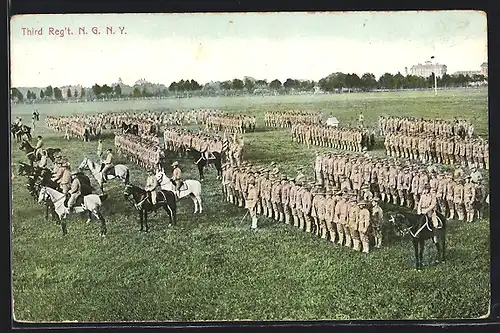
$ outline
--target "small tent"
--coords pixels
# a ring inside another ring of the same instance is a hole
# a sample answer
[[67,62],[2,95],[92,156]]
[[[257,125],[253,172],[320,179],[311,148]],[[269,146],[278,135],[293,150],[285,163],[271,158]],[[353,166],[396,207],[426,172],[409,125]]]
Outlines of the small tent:
[[329,117],[326,122],[327,125],[329,126],[338,127],[339,123],[338,119],[335,117]]

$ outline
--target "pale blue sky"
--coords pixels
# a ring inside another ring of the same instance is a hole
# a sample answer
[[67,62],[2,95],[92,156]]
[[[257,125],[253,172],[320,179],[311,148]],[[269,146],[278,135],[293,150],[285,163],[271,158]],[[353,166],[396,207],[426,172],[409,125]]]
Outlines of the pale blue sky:
[[[366,72],[372,72],[377,76],[387,72],[395,73],[419,62],[424,62],[434,55],[437,61],[447,65],[449,74],[459,70],[478,70],[481,63],[487,60],[487,39],[486,14],[479,12],[450,11],[446,12],[368,12],[332,13],[166,14],[44,15],[15,16],[11,22],[11,77],[13,86],[35,86],[79,84],[86,85],[112,83],[120,76],[126,84],[133,84],[138,78],[165,84],[182,79],[194,79],[201,83],[213,80],[224,80],[246,76],[270,80],[277,78],[283,81],[290,77],[317,80],[335,71],[352,72],[361,75]],[[68,26],[74,34],[61,37],[48,35],[49,27],[62,28]],[[22,28],[43,28],[43,36],[22,35]],[[105,35],[106,26],[114,27],[116,34]],[[94,35],[90,30],[94,25],[101,30],[101,35]],[[78,35],[78,27],[85,27],[88,35]],[[125,27],[126,34],[120,34],[117,27]]]

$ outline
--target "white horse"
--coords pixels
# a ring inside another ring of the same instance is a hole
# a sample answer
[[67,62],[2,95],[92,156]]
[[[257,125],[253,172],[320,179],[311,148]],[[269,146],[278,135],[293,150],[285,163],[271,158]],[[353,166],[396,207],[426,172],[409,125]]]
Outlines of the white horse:
[[[106,194],[100,196],[95,194],[91,194],[84,196],[82,205],[74,207],[74,212],[77,213],[88,212],[87,224],[91,221],[91,217],[92,213],[101,223],[100,228],[100,236],[105,236],[107,231],[106,229],[105,220],[100,211],[102,205],[102,201],[108,198]],[[66,196],[62,193],[49,187],[43,186],[40,191],[38,202],[41,203],[48,199],[49,199],[53,202],[55,210],[61,223],[61,229],[64,236],[67,233],[66,224],[66,218],[69,213],[68,209],[64,204]]]
[[188,196],[192,199],[195,208],[194,213],[202,213],[201,187],[201,183],[196,180],[184,180],[179,192],[177,193],[175,185],[170,178],[166,176],[162,170],[158,170],[156,174],[156,178],[158,183],[162,190],[172,191],[180,199]]
[[[82,162],[77,169],[83,170],[81,169],[86,169],[90,170],[93,176],[97,181],[102,192],[103,192],[102,173],[100,170],[101,166],[100,164],[93,161],[89,158],[84,158]],[[109,170],[107,176],[107,180],[109,180],[117,178],[123,181],[125,185],[129,183],[129,170],[126,166],[121,164],[117,164]]]

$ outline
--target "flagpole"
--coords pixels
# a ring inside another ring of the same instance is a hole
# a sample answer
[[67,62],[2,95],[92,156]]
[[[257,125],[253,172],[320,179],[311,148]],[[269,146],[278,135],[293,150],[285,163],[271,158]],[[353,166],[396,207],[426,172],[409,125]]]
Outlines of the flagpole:
[[435,96],[437,96],[437,62],[435,61],[435,57],[433,56],[431,56],[431,60],[434,60],[434,84]]

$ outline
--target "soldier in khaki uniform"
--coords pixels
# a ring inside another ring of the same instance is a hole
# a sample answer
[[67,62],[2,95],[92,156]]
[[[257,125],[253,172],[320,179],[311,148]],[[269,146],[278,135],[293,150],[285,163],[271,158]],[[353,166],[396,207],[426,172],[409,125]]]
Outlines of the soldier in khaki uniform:
[[299,223],[297,211],[297,199],[298,201],[297,194],[299,187],[293,178],[291,180],[290,178],[289,197],[289,208],[291,216],[290,222],[293,226],[298,227]]
[[447,178],[446,189],[446,198],[448,210],[449,214],[447,218],[450,219],[454,219],[455,215],[454,194],[454,189],[456,185],[457,185],[452,176],[452,175],[449,174],[445,177]]
[[476,199],[476,190],[475,186],[471,181],[471,177],[470,175],[466,177],[466,181],[464,187],[463,186],[464,198],[464,204],[466,215],[466,221],[468,222],[472,222],[474,221],[475,213],[474,206]]
[[324,198],[321,192],[322,192],[321,185],[317,184],[316,183],[313,195],[311,210],[311,217],[313,218],[314,224],[314,232],[316,236],[319,236],[320,232],[320,217],[319,215],[322,209]]
[[67,160],[63,158],[63,165],[62,163],[63,170],[61,176],[59,180],[59,184],[63,194],[68,195],[69,191],[71,187],[71,181],[72,181],[71,177],[71,173],[69,164]]
[[292,185],[288,180],[286,175],[282,175],[281,188],[281,203],[282,207],[281,209],[283,213],[284,217],[280,216],[280,221],[284,220],[285,224],[290,224],[291,217],[290,206],[290,190]]
[[427,215],[431,220],[433,227],[438,229],[442,227],[441,221],[438,218],[436,213],[437,207],[437,203],[435,194],[431,192],[431,189],[429,184],[424,185],[424,190],[422,194],[419,202],[417,206],[417,214]]
[[331,189],[326,191],[325,201],[324,208],[325,206],[324,216],[327,232],[327,239],[333,243],[337,240],[336,229],[336,223],[335,225],[334,220],[336,201],[336,197]]
[[307,232],[311,232],[311,218],[310,216],[312,204],[312,199],[311,186],[307,184],[304,187],[301,198],[302,202],[302,213],[305,225],[305,231]]
[[271,200],[273,212],[273,215],[275,220],[280,222],[284,222],[284,218],[282,210],[281,195],[281,185],[279,181],[280,180],[275,179],[273,182],[271,192]]
[[257,190],[255,186],[255,182],[254,178],[249,180],[248,189],[248,193],[247,198],[245,202],[245,208],[249,210],[250,215],[252,219],[252,223],[251,228],[256,230],[258,221],[256,210],[256,207],[259,200]]
[[446,187],[448,180],[444,175],[444,174],[440,172],[437,176],[437,187],[436,191],[437,207],[438,211],[445,216],[447,216],[446,201]]
[[155,176],[154,170],[150,169],[148,172],[148,176],[146,182],[145,188],[144,188],[147,194],[150,194],[151,198],[151,203],[155,206],[157,202],[157,190],[158,184],[157,180]]
[[335,206],[334,215],[334,222],[337,230],[338,236],[338,240],[337,244],[342,246],[344,243],[344,239],[346,238],[344,228],[345,223],[346,225],[347,215],[347,207],[346,200],[345,191],[340,191],[339,198]]
[[361,250],[360,245],[360,241],[358,227],[358,216],[359,208],[357,204],[355,195],[352,193],[348,202],[348,222],[350,238],[351,237],[354,250],[359,251]]
[[359,210],[357,218],[359,235],[361,242],[362,248],[362,252],[369,253],[369,234],[371,231],[371,221],[370,212],[368,208],[368,201],[363,200],[358,203]]
[[465,212],[464,207],[464,182],[463,178],[458,178],[457,183],[454,187],[453,195],[453,199],[455,210],[456,211],[458,215],[458,219],[463,221],[464,219]]
[[371,218],[371,224],[376,248],[381,248],[383,241],[382,227],[383,223],[383,212],[382,208],[378,205],[380,198],[377,196],[372,199]]

